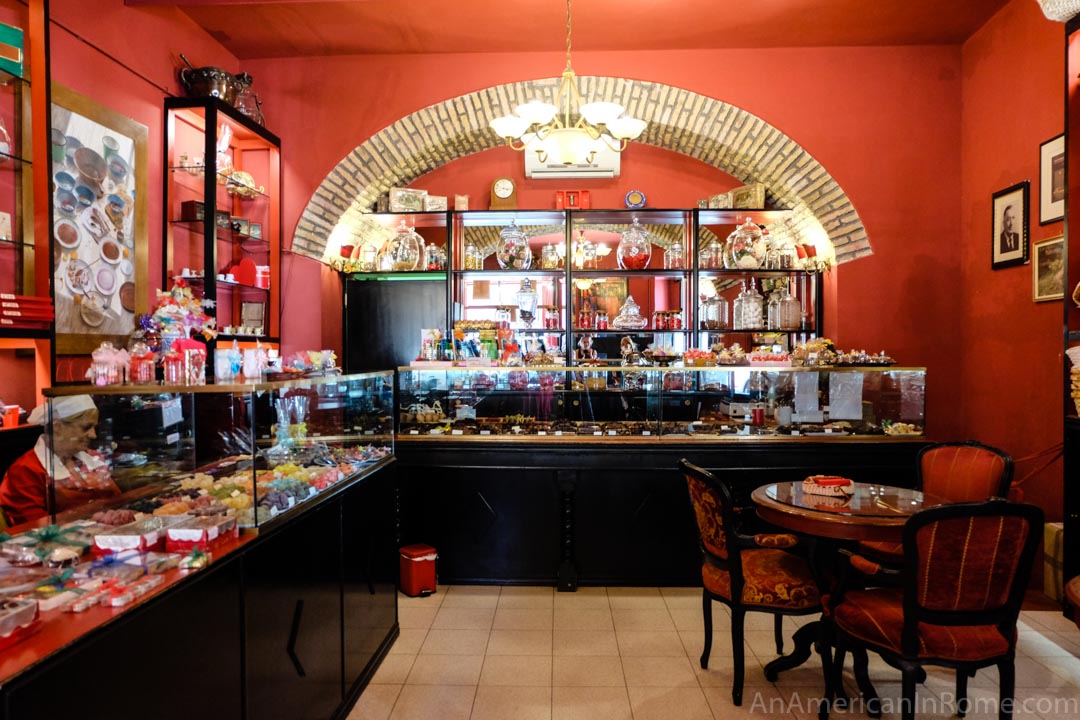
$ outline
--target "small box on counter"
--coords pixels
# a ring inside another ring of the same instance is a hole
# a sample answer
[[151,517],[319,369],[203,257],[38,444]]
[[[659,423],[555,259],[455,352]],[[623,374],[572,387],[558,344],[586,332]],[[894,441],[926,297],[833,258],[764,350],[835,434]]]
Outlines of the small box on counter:
[[105,531],[95,535],[93,549],[95,554],[113,553],[127,550],[146,551],[163,549],[167,529],[184,521],[186,516],[154,516],[143,518],[134,522]]
[[423,207],[424,211],[447,211],[447,197],[443,196],[425,195],[423,199]]
[[721,193],[710,196],[707,200],[707,207],[710,209],[732,209],[732,200],[731,193]]
[[391,188],[389,192],[389,212],[419,212],[424,210],[424,197],[427,196],[427,191],[423,190],[408,188]]
[[460,195],[456,194],[454,201],[454,211],[465,211],[469,210],[469,195]]
[[187,553],[197,549],[205,551],[226,538],[238,538],[238,527],[235,517],[219,516],[192,517],[183,522],[167,529],[166,534],[166,551],[170,553]]
[[181,206],[180,221],[202,221],[205,217],[205,207],[204,203],[200,201],[191,200],[181,202]]

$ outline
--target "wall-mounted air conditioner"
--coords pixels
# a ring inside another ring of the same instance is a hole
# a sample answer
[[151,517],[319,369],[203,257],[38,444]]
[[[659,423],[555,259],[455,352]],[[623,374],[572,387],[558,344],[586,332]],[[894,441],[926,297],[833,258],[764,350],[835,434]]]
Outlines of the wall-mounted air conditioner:
[[539,179],[560,179],[569,178],[578,179],[601,178],[617,178],[620,174],[620,162],[621,154],[605,146],[597,152],[592,163],[567,166],[560,164],[549,157],[546,163],[540,163],[537,153],[528,150],[524,151],[525,172],[526,178]]

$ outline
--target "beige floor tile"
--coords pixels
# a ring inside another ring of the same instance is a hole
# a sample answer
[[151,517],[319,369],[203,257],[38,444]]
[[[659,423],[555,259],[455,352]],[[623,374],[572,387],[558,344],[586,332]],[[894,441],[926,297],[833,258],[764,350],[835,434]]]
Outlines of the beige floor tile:
[[686,657],[686,653],[679,636],[677,632],[649,631],[617,631],[616,635],[621,655],[625,657],[657,657],[661,656],[670,657]]
[[1035,657],[1073,657],[1071,643],[1066,644],[1058,642],[1063,636],[1057,632],[1047,631],[1039,632],[1034,630],[1026,630],[1018,633],[1017,654]]
[[667,606],[659,588],[639,587],[609,587],[607,593],[610,606],[614,609],[625,610],[666,610]]
[[415,660],[416,655],[396,654],[389,654],[384,659],[370,682],[374,684],[387,684],[400,685],[404,683]]
[[498,607],[494,618],[493,629],[506,630],[551,630],[553,626],[553,612],[551,607],[543,608],[516,608]]
[[[1070,655],[1065,657],[1037,657],[1033,659],[1050,669],[1053,673],[1062,679],[1065,685],[1080,688],[1080,659]],[[1051,683],[1049,687],[1056,687],[1058,683]],[[1030,687],[1039,687],[1037,684]]]
[[[1071,688],[1058,688],[1056,689],[1018,689],[1015,698],[1019,712],[1014,712],[1014,719],[1019,720],[1026,720],[1036,714],[1046,720],[1080,720],[1080,694]],[[985,691],[995,697],[997,691]]]
[[[697,658],[701,655],[704,645],[704,631],[679,631],[678,634],[687,653],[691,658]],[[714,632],[712,636],[713,640],[711,653],[715,656],[730,656],[732,646],[730,633],[726,629],[721,632]],[[747,647],[746,652],[753,653]]]
[[1077,632],[1077,625],[1070,619],[1065,617],[1063,613],[1056,611],[1025,611],[1021,613],[1020,620],[1041,626],[1049,630],[1057,632],[1073,633]]
[[499,599],[499,608],[516,609],[549,609],[553,607],[555,591],[553,587],[543,586],[504,586]]
[[553,684],[557,686],[610,687],[625,687],[625,681],[620,658],[608,656],[556,656],[554,659]]
[[482,655],[455,655],[423,654],[417,656],[406,681],[406,685],[470,685],[474,686],[478,683],[484,658]]
[[400,607],[398,613],[399,628],[404,629],[427,629],[431,626],[434,619],[439,610],[439,607],[427,607],[411,606],[409,607]]
[[398,609],[406,607],[438,608],[444,600],[446,593],[442,591],[438,591],[431,595],[423,597],[411,597],[398,592]]
[[419,651],[423,654],[481,655],[485,652],[490,632],[486,630],[461,630],[431,629]]
[[553,688],[552,709],[552,720],[633,720],[626,688],[604,687],[558,687]]
[[713,720],[713,716],[701,688],[641,687],[629,687],[628,692],[634,720]]
[[387,720],[402,689],[402,685],[376,685],[372,684],[365,688],[362,694],[348,715],[346,720]]
[[566,630],[555,630],[553,634],[554,639],[553,646],[554,655],[575,656],[587,655],[598,656],[619,656],[619,649],[614,631]]
[[744,616],[744,632],[772,632],[774,627],[774,614],[758,612],[746,612]]
[[610,609],[606,587],[579,587],[575,592],[554,592],[554,608],[590,609],[588,610]]
[[606,607],[599,609],[583,609],[555,606],[554,613],[554,628],[562,630],[613,630],[614,626],[610,610]]
[[[733,666],[733,659],[729,656],[712,656],[707,669],[702,669],[697,658],[689,659],[693,671],[700,686],[705,687],[721,687],[732,688],[734,683]],[[744,687],[772,685],[765,677],[763,667],[751,653],[744,657]],[[784,683],[782,675],[777,684]]]
[[552,657],[543,655],[509,656],[492,655],[486,657],[480,679],[480,685],[517,686],[530,686],[549,687],[552,683]]
[[1069,651],[1070,655],[1074,657],[1080,657],[1080,634],[1076,630],[1069,632],[1058,632],[1048,631],[1043,634],[1059,646]]
[[444,606],[440,608],[433,621],[431,627],[439,629],[459,629],[486,630],[491,628],[495,612],[495,608],[457,608]]
[[616,631],[675,631],[676,627],[666,607],[661,609],[612,609],[612,616]]
[[750,686],[744,687],[741,706],[733,705],[731,686],[724,687],[703,687],[702,691],[710,707],[715,720],[728,720],[732,718],[790,718],[792,710],[800,706],[810,706],[799,695],[793,700],[791,692],[784,692],[772,686]]
[[418,629],[414,630],[406,629],[401,629],[397,638],[389,650],[389,654],[401,654],[414,655],[418,653],[428,633],[428,630]]
[[431,720],[435,718],[442,720],[469,720],[476,688],[468,686],[442,686],[408,685],[402,688],[390,716],[390,720]]
[[1080,688],[1080,670],[1076,670],[1076,664],[1080,662],[1072,658],[1059,658],[1055,657],[1045,658],[1017,657],[1016,662],[1016,688],[1031,688],[1050,689],[1064,687]]
[[698,687],[694,672],[687,657],[621,657],[627,687]]
[[487,655],[552,655],[553,642],[551,630],[492,630],[487,648]]
[[477,690],[471,720],[550,720],[552,709],[552,689],[547,687],[522,687],[480,686]]
[[[744,634],[746,645],[760,658],[766,661],[774,659],[779,656],[776,651],[775,638],[774,634],[772,630],[764,631],[755,630],[746,632]],[[794,643],[791,638],[790,634],[785,634],[783,652],[790,653],[794,648]]]
[[496,608],[501,591],[501,586],[490,586],[478,585],[474,586],[465,585],[449,587],[443,600],[443,606],[447,607],[468,608]]
[[669,607],[669,613],[674,623],[677,630],[684,631],[688,631],[693,630],[702,631],[704,626],[702,611],[699,606],[695,608],[673,607]]
[[661,587],[659,590],[666,604],[670,608],[684,608],[688,609],[695,608],[700,610],[702,601],[702,589],[699,587]]

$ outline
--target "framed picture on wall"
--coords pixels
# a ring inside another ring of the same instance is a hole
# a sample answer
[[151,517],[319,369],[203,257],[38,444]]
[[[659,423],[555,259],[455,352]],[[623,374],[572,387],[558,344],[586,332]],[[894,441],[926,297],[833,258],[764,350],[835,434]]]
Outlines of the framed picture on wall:
[[1065,264],[1064,255],[1064,240],[1063,235],[1034,243],[1032,248],[1033,256],[1032,266],[1033,276],[1033,301],[1038,302],[1063,299],[1065,282],[1064,277]]
[[55,189],[52,199],[53,230],[52,247],[54,274],[56,353],[60,355],[86,355],[107,339],[121,348],[135,327],[135,316],[148,310],[147,184],[147,127],[59,84],[53,83],[50,119],[52,139],[49,170]]
[[992,194],[992,268],[996,270],[1012,266],[1026,264],[1029,260],[1028,233],[1029,211],[1029,181],[1024,181]]
[[1065,151],[1064,134],[1040,144],[1040,224],[1043,225],[1064,219],[1065,189]]

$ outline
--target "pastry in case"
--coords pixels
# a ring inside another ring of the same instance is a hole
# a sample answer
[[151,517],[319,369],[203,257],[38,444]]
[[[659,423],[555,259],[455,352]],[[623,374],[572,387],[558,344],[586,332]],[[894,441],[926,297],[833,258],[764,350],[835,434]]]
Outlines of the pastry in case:
[[31,599],[5,599],[0,602],[0,652],[37,630],[38,623],[38,605],[36,601]]
[[94,554],[113,553],[129,550],[141,551],[160,550],[164,548],[165,530],[184,521],[182,516],[151,516],[95,535],[93,550]]
[[238,527],[235,517],[220,516],[193,517],[166,530],[166,551],[170,553],[188,553],[196,549],[205,551],[214,544],[227,538],[236,538],[238,534]]

